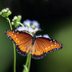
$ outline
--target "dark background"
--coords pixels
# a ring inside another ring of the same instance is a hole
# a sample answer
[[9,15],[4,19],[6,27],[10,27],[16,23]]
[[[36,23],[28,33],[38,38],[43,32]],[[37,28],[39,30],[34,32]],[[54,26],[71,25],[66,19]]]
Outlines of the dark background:
[[[4,8],[9,7],[13,13],[12,14],[10,17],[12,19],[13,16],[18,15],[22,15],[22,22],[27,19],[33,20],[37,20],[40,24],[41,27],[43,31],[41,32],[44,34],[48,34],[50,37],[55,39],[59,41],[63,44],[63,49],[49,54],[44,58],[41,60],[36,60],[32,59],[31,68],[31,72],[72,72],[72,1],[70,0],[38,0],[40,1],[36,0],[1,0],[0,3],[0,10]],[[13,50],[11,41],[10,41],[4,33],[5,31],[9,29],[9,26],[7,22],[1,17],[0,18],[0,25],[1,23],[0,30],[0,58],[1,58],[0,65],[0,72],[13,72]],[[23,57],[17,53],[17,72],[22,72],[23,66],[24,62],[25,64],[26,57]]]

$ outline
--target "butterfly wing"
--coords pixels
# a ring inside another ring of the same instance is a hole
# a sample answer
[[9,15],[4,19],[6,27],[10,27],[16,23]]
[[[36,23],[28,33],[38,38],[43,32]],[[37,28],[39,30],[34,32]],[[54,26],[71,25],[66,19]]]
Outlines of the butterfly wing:
[[27,54],[30,50],[30,48],[32,44],[32,36],[30,34],[23,32],[17,32],[11,31],[7,31],[7,35],[13,40],[18,47],[17,48],[18,52],[23,55],[25,55],[26,52]]
[[55,40],[54,40],[47,38],[41,37],[37,37],[39,38],[36,38],[35,42],[33,48],[34,46],[34,49],[36,50],[32,51],[33,58],[39,59],[43,57],[43,56],[49,52],[53,52],[52,51],[60,49],[62,47],[60,43]]
[[33,43],[32,40],[33,42],[32,37],[30,34],[22,32],[21,32],[7,31],[7,35],[13,40],[18,47],[17,48],[18,52],[22,55],[24,55],[28,53],[29,52],[32,54],[33,58],[39,59],[43,57],[46,53],[51,52],[55,50],[57,50],[61,48],[61,44],[58,42],[54,40],[48,38],[40,37],[36,38],[33,45],[31,44]]

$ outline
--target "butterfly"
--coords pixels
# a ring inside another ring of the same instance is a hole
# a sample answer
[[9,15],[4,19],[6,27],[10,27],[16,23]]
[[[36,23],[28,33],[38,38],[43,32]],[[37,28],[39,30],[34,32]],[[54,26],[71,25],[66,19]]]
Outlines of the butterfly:
[[32,36],[29,34],[25,32],[13,31],[7,31],[7,33],[6,33],[15,43],[17,47],[16,50],[17,48],[18,53],[19,53],[24,56],[26,54],[30,53],[31,54],[33,58],[38,59],[40,59],[44,57],[44,55],[45,55],[50,52],[61,49],[62,47],[62,45],[58,42],[55,40],[49,38],[41,37]]

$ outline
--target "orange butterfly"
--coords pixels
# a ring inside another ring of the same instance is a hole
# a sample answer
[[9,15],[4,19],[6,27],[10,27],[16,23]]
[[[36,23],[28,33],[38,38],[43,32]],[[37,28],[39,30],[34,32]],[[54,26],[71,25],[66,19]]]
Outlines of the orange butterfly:
[[39,59],[43,57],[43,55],[44,55],[49,52],[51,52],[55,50],[57,50],[61,48],[62,48],[61,44],[55,40],[49,39],[50,38],[40,37],[36,37],[38,38],[33,37],[29,34],[24,32],[12,31],[7,31],[7,35],[13,40],[18,47],[17,46],[17,50],[20,54],[24,55],[30,52],[34,58],[35,58]]

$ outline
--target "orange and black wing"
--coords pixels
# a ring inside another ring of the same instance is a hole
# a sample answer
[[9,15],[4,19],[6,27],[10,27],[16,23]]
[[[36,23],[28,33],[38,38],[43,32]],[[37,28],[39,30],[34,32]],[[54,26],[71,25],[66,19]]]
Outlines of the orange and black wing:
[[33,47],[34,51],[32,51],[33,58],[41,59],[39,58],[41,58],[49,52],[51,52],[59,49],[62,48],[62,45],[58,42],[55,40],[54,40],[47,38],[39,37],[38,39],[37,37],[34,43],[34,46]]
[[7,31],[7,35],[14,41],[17,47],[18,52],[23,55],[25,55],[26,52],[27,54],[30,50],[31,45],[32,47],[32,36],[30,34],[23,32],[17,32],[11,31]]
[[[34,58],[37,58],[38,59],[42,58],[43,56],[46,55],[48,52],[51,52],[55,50],[57,50],[60,49],[62,47],[61,44],[55,40],[49,39],[49,38],[43,38],[43,37],[39,37],[35,39],[34,43],[32,42],[33,40],[32,40],[32,36],[29,34],[24,32],[14,32],[14,31],[7,31],[7,34],[13,40],[18,47],[17,47],[18,52],[22,55],[24,55],[30,52]],[[33,44],[32,44],[33,43]]]

